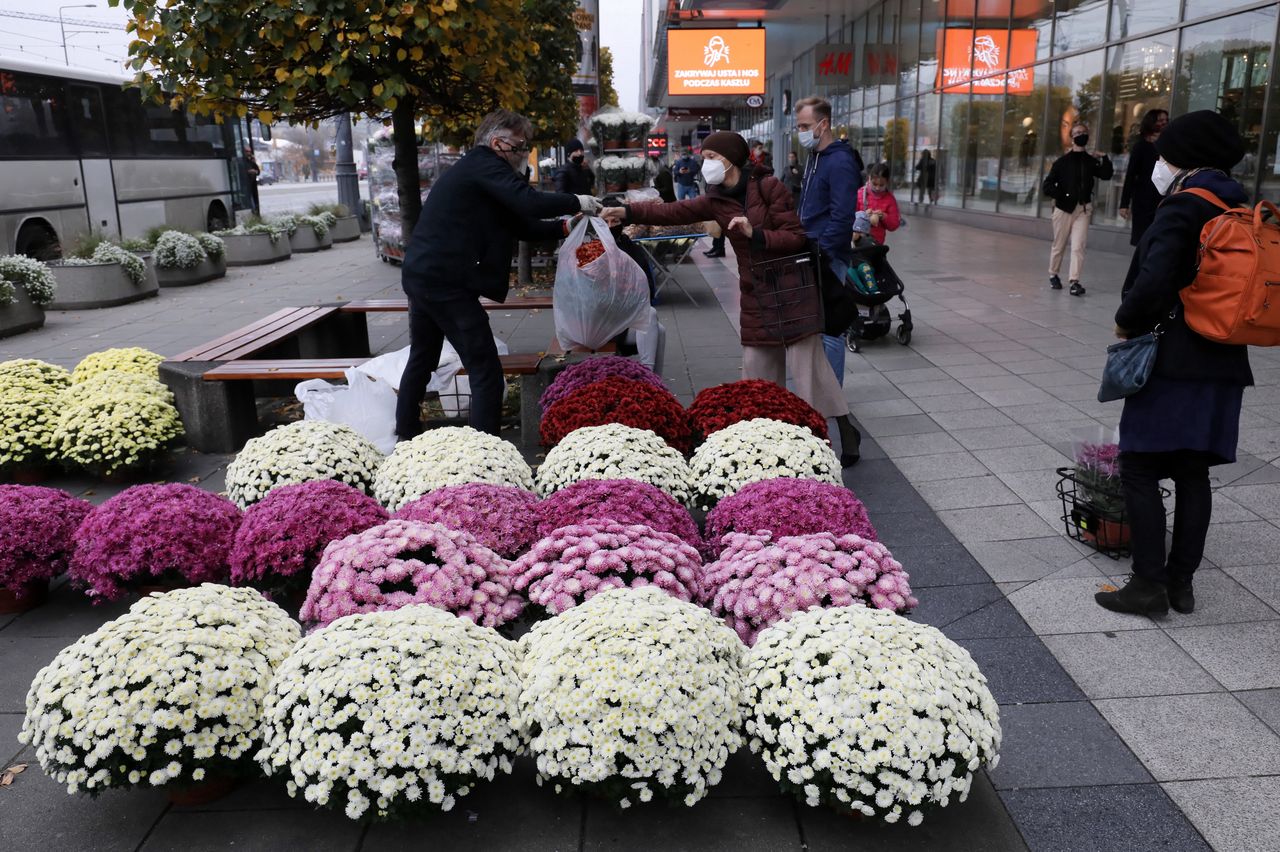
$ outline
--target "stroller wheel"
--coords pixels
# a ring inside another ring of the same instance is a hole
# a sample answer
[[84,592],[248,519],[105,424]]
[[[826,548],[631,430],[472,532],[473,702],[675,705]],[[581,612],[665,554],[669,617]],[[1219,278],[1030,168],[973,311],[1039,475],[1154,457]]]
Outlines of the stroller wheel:
[[905,346],[909,344],[912,336],[912,329],[904,323],[899,325],[896,333],[897,339],[900,344]]
[[856,326],[847,330],[845,334],[846,347],[849,352],[856,354],[860,352],[860,347],[858,331]]

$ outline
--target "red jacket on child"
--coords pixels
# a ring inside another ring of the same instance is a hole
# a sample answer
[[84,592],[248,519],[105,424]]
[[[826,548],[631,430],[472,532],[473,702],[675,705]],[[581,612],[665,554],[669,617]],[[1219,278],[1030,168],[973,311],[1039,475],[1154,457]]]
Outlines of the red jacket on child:
[[902,223],[898,205],[892,191],[888,189],[883,193],[878,194],[870,190],[869,185],[865,185],[858,190],[856,209],[883,213],[883,218],[880,224],[872,226],[871,236],[877,243],[884,244],[887,231],[896,231]]

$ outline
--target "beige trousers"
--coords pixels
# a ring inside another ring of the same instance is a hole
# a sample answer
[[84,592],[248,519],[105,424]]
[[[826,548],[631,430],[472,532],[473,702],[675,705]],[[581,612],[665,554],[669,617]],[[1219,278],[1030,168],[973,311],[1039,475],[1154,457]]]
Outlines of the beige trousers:
[[1072,213],[1067,213],[1055,207],[1052,214],[1053,240],[1049,269],[1050,275],[1058,275],[1060,270],[1064,253],[1069,239],[1071,247],[1069,281],[1079,281],[1082,271],[1092,204],[1078,205]]
[[744,379],[763,379],[785,387],[788,367],[794,381],[796,394],[806,401],[825,417],[839,417],[850,413],[848,403],[824,352],[821,336],[814,334],[786,346],[744,346],[742,371]]

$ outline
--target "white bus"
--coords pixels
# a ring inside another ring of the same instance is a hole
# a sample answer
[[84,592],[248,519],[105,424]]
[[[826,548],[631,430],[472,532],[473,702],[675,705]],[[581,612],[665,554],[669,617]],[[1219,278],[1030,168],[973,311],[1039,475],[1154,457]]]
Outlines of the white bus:
[[151,227],[164,224],[181,228],[211,230],[232,225],[235,211],[249,206],[247,179],[241,155],[243,130],[236,121],[223,124],[141,100],[138,90],[124,88],[128,77],[0,56],[0,254],[24,254],[47,260],[61,256],[62,248],[92,230],[123,239],[139,237]]

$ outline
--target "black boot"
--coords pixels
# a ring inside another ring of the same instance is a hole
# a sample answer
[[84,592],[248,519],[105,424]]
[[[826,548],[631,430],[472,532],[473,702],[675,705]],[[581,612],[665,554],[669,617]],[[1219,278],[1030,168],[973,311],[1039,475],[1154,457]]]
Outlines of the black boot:
[[1062,290],[1062,283],[1060,277],[1056,274],[1052,274],[1049,279],[1050,288],[1056,290]]
[[850,415],[845,415],[836,419],[841,439],[841,465],[846,468],[856,464],[860,458],[860,447],[862,436],[860,432],[854,424]]
[[1167,591],[1170,607],[1177,612],[1183,614],[1191,614],[1195,608],[1195,600],[1191,578],[1170,578],[1167,587]]
[[1146,615],[1167,614],[1169,607],[1169,596],[1164,584],[1131,574],[1125,586],[1115,591],[1095,593],[1095,600],[1100,606],[1115,612]]

